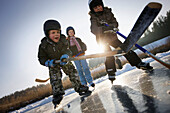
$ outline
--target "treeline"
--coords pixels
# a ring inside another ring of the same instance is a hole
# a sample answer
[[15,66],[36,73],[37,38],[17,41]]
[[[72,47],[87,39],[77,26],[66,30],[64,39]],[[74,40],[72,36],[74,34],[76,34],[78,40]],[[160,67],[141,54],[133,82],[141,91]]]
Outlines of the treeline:
[[35,102],[51,95],[52,94],[51,85],[49,84],[45,84],[47,85],[37,85],[36,87],[34,86],[21,91],[17,91],[14,93],[10,95],[4,97],[0,99],[0,113],[3,113],[15,110],[25,106],[31,103]]
[[151,29],[148,28],[144,34],[144,35],[137,43],[142,46],[146,45],[153,42],[161,39],[165,37],[170,36],[170,11],[167,11],[166,15],[165,16],[161,16],[157,18],[159,19],[155,21],[154,20],[153,25]]

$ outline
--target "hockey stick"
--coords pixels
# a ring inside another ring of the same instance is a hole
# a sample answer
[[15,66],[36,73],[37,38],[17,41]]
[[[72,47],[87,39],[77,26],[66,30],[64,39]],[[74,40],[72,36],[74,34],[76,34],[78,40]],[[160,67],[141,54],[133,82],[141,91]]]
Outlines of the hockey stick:
[[[161,60],[157,57],[142,47],[140,45],[136,44],[134,45],[143,52],[157,61],[169,69],[170,69],[170,64],[167,63]],[[116,27],[116,29],[112,28],[114,29],[109,31],[109,32],[112,31],[113,33],[117,33],[117,34],[125,39],[127,39],[127,37],[120,33]],[[109,25],[105,23],[106,26],[110,26]]]
[[[170,69],[170,64],[167,63],[161,60],[157,57],[142,47],[140,45],[136,44],[134,45],[141,50],[143,52],[157,61],[166,67]],[[127,39],[127,37],[122,34],[118,31],[116,31],[117,34],[125,39]]]
[[[170,64],[167,63],[161,60],[157,57],[142,47],[140,45],[136,44],[135,43],[135,47],[136,47],[146,54],[147,55],[151,57],[166,67],[170,69]],[[115,28],[117,29],[113,28],[113,30],[109,30],[109,32],[115,33],[124,38],[125,39],[127,39],[127,37],[122,34],[118,31],[117,30],[119,29]],[[105,25],[109,26],[109,25],[105,23]],[[107,31],[106,30],[106,32],[107,32]]]
[[[120,49],[115,49],[115,50],[107,52],[94,54],[82,56],[76,57],[71,57],[67,59],[66,58],[63,62],[73,61],[77,60],[81,60],[86,59],[93,58],[106,57],[116,55],[119,53]],[[37,82],[41,82],[42,83],[46,82],[51,78],[49,78],[45,80],[43,80],[36,78],[35,81]],[[56,60],[55,63],[60,63],[60,60]],[[126,53],[121,53],[122,55]]]
[[156,17],[160,11],[162,7],[162,5],[160,3],[152,2],[148,4],[147,4],[141,13],[133,27],[131,31],[127,37],[127,38],[123,44],[122,47],[123,45],[122,49],[127,53],[136,43],[148,27],[153,21]]
[[[115,50],[102,53],[100,53],[88,55],[75,57],[71,57],[67,59],[66,58],[63,62],[73,61],[78,60],[82,60],[86,59],[93,58],[106,57],[115,55],[119,53],[120,51],[119,47],[118,49],[115,49]],[[60,60],[56,60],[55,63],[60,63]],[[126,53],[122,53],[120,54],[124,54]]]

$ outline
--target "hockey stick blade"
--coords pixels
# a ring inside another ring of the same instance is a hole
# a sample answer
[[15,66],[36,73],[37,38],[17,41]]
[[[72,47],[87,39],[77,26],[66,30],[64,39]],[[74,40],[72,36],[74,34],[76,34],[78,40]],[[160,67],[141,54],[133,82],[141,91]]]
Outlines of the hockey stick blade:
[[145,31],[153,21],[156,17],[160,11],[162,7],[162,5],[160,3],[152,2],[150,3],[146,6],[145,7],[144,9],[138,18],[135,24],[130,33],[125,41],[121,46],[122,49],[127,53],[136,43]]
[[42,83],[46,82],[51,78],[49,78],[45,80],[37,79],[34,80],[37,82],[41,82]]

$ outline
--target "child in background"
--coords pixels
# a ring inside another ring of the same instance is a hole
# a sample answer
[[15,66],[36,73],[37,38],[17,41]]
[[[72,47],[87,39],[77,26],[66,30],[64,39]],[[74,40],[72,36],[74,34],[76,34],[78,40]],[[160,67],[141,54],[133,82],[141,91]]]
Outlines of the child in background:
[[[66,34],[69,36],[67,37],[69,44],[69,49],[71,50],[73,57],[75,57],[85,55],[85,50],[86,52],[87,48],[85,44],[86,43],[83,43],[81,39],[77,37],[75,37],[75,31],[73,27],[69,26],[66,30]],[[87,87],[87,82],[93,87],[96,85],[93,82],[92,75],[91,77],[91,72],[90,72],[88,64],[86,60],[78,60],[73,62],[75,63],[79,76],[80,76],[80,80],[82,85],[86,85]]]
[[[44,29],[45,37],[41,40],[41,44],[39,46],[38,57],[39,63],[49,68],[50,82],[52,87],[53,97],[53,101],[52,101],[55,107],[60,103],[65,93],[63,87],[61,79],[62,79],[62,74],[61,69],[63,70],[65,74],[69,76],[71,82],[75,90],[75,91],[79,93],[79,95],[82,95],[88,92],[88,87],[86,86],[81,85],[77,72],[75,68],[71,62],[64,62],[62,61],[70,56],[72,56],[71,53],[71,52],[68,48],[68,44],[66,38],[62,33],[61,35],[61,27],[59,22],[55,20],[47,20],[44,24]],[[56,60],[60,60],[60,63],[55,63]]]
[[[114,15],[111,11],[111,8],[106,7],[105,8],[102,0],[89,0],[89,4],[90,12],[89,12],[91,24],[91,32],[96,36],[96,40],[98,43],[102,43],[105,47],[105,51],[111,51],[110,45],[111,46],[115,48],[120,47],[123,51],[123,48],[121,48],[122,43],[118,38],[116,33],[110,32],[108,32],[114,28],[118,29],[118,23]],[[154,68],[150,66],[149,63],[145,63],[141,61],[141,60],[134,51],[130,50],[127,54],[124,55],[125,57],[129,62],[132,66],[135,66],[140,69],[148,70],[152,70]],[[108,74],[109,79],[112,83],[115,79],[115,73],[116,71],[115,60],[114,56],[110,56],[112,57],[106,57],[105,67]],[[108,23],[109,27],[104,25],[103,22],[104,22]]]

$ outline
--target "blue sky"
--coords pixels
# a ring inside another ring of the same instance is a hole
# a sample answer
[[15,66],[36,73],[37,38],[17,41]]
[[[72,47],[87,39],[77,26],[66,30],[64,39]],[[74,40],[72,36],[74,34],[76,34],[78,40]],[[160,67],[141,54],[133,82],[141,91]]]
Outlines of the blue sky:
[[[66,35],[65,30],[70,25],[74,27],[76,32],[76,36],[81,38],[87,45],[87,54],[99,52],[99,48],[95,40],[95,36],[90,32],[90,16],[88,15],[89,9],[88,4],[88,0],[34,0],[0,0],[0,62],[0,90],[0,97],[28,88],[39,84],[34,81],[36,77],[37,78],[45,79],[49,77],[47,68],[40,65],[37,58],[38,48],[41,40],[44,36],[43,29],[43,23],[48,19],[55,19],[59,21],[62,27],[62,33]],[[146,4],[148,4],[151,0],[105,0],[103,5],[110,7],[116,18],[119,23],[119,28],[121,33],[127,36],[129,32]],[[152,0],[154,2],[159,2],[163,4],[163,7],[159,15],[165,15],[168,10],[170,10],[170,1],[166,0]]]

